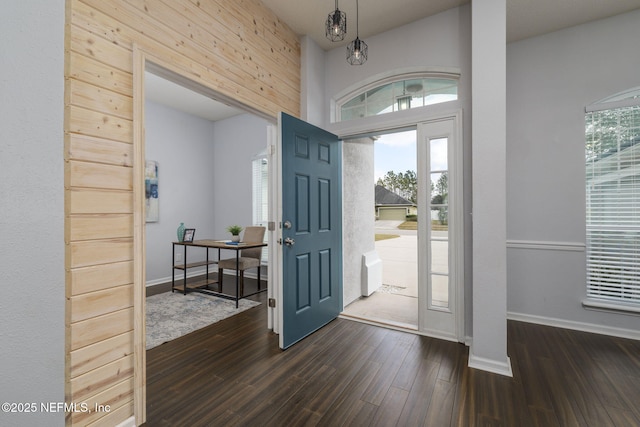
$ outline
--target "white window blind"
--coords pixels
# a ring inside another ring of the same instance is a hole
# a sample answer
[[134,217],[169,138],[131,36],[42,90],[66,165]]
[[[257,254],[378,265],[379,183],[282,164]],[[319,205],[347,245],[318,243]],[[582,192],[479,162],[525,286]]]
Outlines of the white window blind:
[[586,114],[586,194],[587,280],[587,297],[617,302],[640,304],[640,106],[593,111]]
[[[252,162],[253,187],[252,192],[253,218],[253,224],[267,227],[268,223],[268,163],[266,155],[254,159]],[[268,263],[268,247],[264,247],[262,251],[262,263]],[[265,233],[265,244],[268,239],[267,233]]]

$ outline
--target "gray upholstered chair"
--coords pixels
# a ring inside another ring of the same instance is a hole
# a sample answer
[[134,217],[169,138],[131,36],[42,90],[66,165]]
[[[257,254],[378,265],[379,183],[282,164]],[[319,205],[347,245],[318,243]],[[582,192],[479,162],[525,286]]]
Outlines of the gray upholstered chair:
[[[251,268],[257,268],[258,278],[258,291],[260,288],[260,271],[262,252],[262,247],[241,250],[238,262],[239,278],[239,296],[244,295],[244,271]],[[243,235],[242,242],[250,243],[263,242],[265,231],[265,227],[261,226],[251,226],[246,227]],[[222,293],[223,279],[223,269],[236,269],[236,258],[231,258],[218,261],[218,278],[220,289]]]

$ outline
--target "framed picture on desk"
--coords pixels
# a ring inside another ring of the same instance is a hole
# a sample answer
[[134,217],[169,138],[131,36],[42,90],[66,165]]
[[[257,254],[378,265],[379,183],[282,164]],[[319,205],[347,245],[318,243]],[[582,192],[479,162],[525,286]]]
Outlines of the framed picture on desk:
[[183,237],[183,242],[189,242],[187,243],[193,242],[196,229],[185,229]]

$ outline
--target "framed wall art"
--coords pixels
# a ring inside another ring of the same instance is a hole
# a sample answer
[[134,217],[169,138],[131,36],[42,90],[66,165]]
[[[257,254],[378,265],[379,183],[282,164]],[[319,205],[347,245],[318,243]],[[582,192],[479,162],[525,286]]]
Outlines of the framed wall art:
[[146,222],[159,222],[158,174],[158,161],[147,160],[145,166],[145,206]]

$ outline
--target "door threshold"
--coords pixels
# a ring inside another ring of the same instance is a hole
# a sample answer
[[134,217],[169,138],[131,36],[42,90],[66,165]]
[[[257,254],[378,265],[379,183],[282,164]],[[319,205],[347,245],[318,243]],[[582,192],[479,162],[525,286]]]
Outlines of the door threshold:
[[418,334],[418,330],[417,326],[405,323],[399,322],[390,321],[390,320],[359,316],[343,312],[337,317],[345,319],[382,327],[395,330]]

